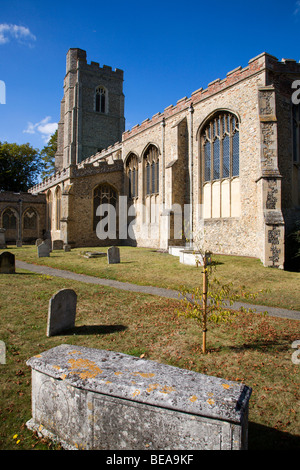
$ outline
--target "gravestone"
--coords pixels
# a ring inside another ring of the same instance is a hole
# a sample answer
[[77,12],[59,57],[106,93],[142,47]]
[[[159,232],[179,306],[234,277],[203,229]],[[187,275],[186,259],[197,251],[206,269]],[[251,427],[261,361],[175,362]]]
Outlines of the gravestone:
[[0,273],[5,274],[11,274],[15,273],[15,255],[9,252],[4,252],[0,254]]
[[55,250],[63,250],[64,244],[63,240],[53,240],[52,245],[52,249]]
[[63,248],[65,252],[70,252],[71,250],[71,246],[66,244],[66,246],[65,244]]
[[52,296],[49,302],[48,312],[47,331],[46,333],[48,337],[56,335],[68,330],[75,326],[76,309],[77,299],[77,295],[74,290],[70,289],[62,289]]
[[43,244],[43,239],[39,238],[38,238],[35,243],[36,246],[39,246],[42,242]]
[[2,228],[0,228],[0,249],[5,249],[7,248],[5,238],[5,233],[6,229]]
[[84,257],[87,258],[94,258],[105,257],[106,255],[106,253],[104,252],[85,252]]
[[49,252],[52,252],[52,246],[51,239],[48,239],[48,238],[44,240],[44,242],[49,248]]
[[112,246],[114,247],[110,247],[107,252],[108,264],[116,264],[120,263],[120,252],[118,247]]
[[41,257],[49,257],[50,255],[49,243],[48,245],[46,242],[42,242],[41,244],[37,246],[38,255],[39,259]]
[[22,240],[17,240],[16,243],[16,247],[22,247]]

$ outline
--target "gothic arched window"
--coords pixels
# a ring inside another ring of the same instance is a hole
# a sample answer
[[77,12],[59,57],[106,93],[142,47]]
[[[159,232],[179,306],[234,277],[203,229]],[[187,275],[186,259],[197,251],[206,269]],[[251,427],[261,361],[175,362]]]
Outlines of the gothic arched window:
[[55,214],[56,220],[56,230],[60,230],[61,211],[61,188],[58,186],[55,192],[55,200],[56,210]]
[[201,171],[200,184],[201,188],[200,195],[201,210],[205,219],[214,218],[240,217],[240,182],[238,177],[240,172],[239,131],[239,120],[233,113],[223,110],[215,112],[204,124],[200,131],[200,167]]
[[117,207],[117,191],[107,183],[103,183],[105,184],[101,184],[94,189],[93,198],[93,229],[96,230],[97,225],[101,218],[101,217],[96,214],[97,210],[100,205],[104,205],[108,204],[112,206],[116,209]]
[[52,204],[53,196],[52,198],[52,193],[50,190],[47,192],[46,201],[47,202],[46,209],[47,212],[46,217],[46,226],[49,231],[52,229]]
[[4,228],[7,230],[15,230],[17,227],[17,218],[15,212],[11,209],[9,208],[4,211],[2,219],[3,227]]
[[26,210],[23,217],[23,228],[25,229],[32,230],[36,230],[37,228],[37,214],[35,210],[31,208],[30,208]]
[[212,181],[221,179],[234,177],[239,175],[239,123],[237,117],[229,112],[221,111],[214,115],[202,130],[201,135],[202,165],[202,182]]
[[96,112],[105,113],[107,112],[107,93],[106,89],[102,86],[98,86],[96,89],[95,94],[95,108]]
[[138,197],[138,158],[136,155],[132,153],[127,159],[126,164],[126,173],[128,180],[128,194],[129,198],[134,198]]
[[146,195],[157,194],[159,193],[159,152],[156,146],[155,147],[152,143],[147,149],[144,155],[144,159],[145,177],[146,181],[145,182]]

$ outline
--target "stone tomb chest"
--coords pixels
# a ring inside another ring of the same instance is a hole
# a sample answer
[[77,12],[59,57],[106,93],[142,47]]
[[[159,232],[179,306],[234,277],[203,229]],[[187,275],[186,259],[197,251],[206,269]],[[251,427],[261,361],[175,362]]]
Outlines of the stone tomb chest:
[[58,440],[66,449],[144,450],[168,450],[247,449],[248,405],[251,389],[245,385],[158,363],[111,351],[93,349],[63,344],[30,359],[27,363],[32,369],[32,419],[26,423],[28,428],[36,431],[40,434]]

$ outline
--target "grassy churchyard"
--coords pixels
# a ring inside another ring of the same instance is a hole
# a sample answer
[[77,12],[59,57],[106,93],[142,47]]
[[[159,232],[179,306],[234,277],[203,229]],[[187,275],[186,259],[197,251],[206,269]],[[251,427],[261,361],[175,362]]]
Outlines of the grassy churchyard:
[[[0,319],[0,338],[6,345],[6,364],[0,364],[1,376],[1,402],[0,449],[56,449],[54,445],[37,437],[24,426],[31,417],[31,372],[25,360],[43,351],[63,343],[119,351],[202,373],[244,383],[253,388],[249,409],[249,449],[286,450],[300,448],[299,376],[300,365],[292,360],[292,343],[300,338],[300,321],[292,320],[253,313],[244,313],[235,317],[231,323],[208,323],[207,342],[207,354],[201,353],[202,332],[195,320],[177,316],[179,302],[175,300],[64,279],[17,269],[16,274],[1,274]],[[193,287],[202,285],[201,268],[179,264],[179,258],[151,249],[120,247],[121,264],[108,265],[106,257],[86,259],[82,255],[84,251],[106,251],[108,248],[75,249],[70,252],[52,251],[50,258],[38,258],[36,246],[26,246],[19,248],[9,246],[7,250],[15,254],[17,260],[40,264],[93,276],[138,284],[161,287],[179,290],[182,285]],[[296,310],[300,310],[300,273],[264,268],[257,259],[223,256],[216,256],[216,274],[222,283],[233,282],[233,290],[240,287],[251,292],[267,290],[254,301],[258,304]],[[75,328],[66,335],[46,337],[47,310],[50,297],[61,288],[73,288],[78,296]]]

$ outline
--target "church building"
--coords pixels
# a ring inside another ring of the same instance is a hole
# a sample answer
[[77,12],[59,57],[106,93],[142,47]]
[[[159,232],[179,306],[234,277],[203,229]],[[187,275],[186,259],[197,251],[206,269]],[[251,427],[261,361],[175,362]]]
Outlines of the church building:
[[212,82],[205,88],[200,88],[129,130],[125,130],[123,80],[123,71],[94,62],[88,63],[85,50],[75,48],[68,50],[60,119],[58,126],[58,146],[55,163],[57,172],[30,190],[32,194],[44,193],[46,198],[46,229],[53,240],[60,239],[74,247],[114,245],[133,245],[167,250],[171,246],[184,246],[188,243],[194,244],[199,232],[204,236],[206,248],[216,253],[260,258],[264,266],[284,268],[287,237],[300,218],[300,63],[290,59],[279,60],[265,52],[250,60],[246,67],[238,67]]

